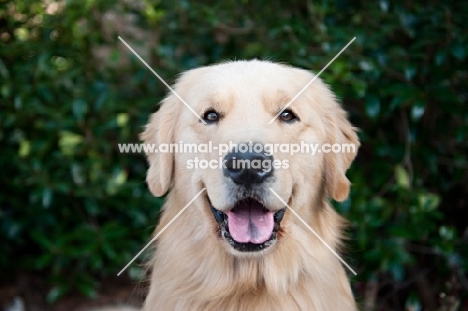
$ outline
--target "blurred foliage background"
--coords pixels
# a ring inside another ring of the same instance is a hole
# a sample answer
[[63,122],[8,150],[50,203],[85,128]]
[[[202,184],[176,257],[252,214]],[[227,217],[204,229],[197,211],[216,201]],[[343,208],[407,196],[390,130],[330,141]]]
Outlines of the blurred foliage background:
[[[154,228],[162,200],[151,196],[145,185],[146,160],[142,154],[119,154],[117,143],[138,142],[138,134],[167,91],[157,79],[116,37],[121,36],[170,84],[181,71],[229,59],[272,59],[317,72],[353,37],[358,38],[321,76],[339,96],[354,125],[359,126],[362,145],[359,155],[348,175],[353,184],[351,199],[335,206],[350,222],[347,259],[359,274],[352,278],[355,295],[364,310],[468,310],[468,182],[468,108],[468,34],[466,26],[468,1],[412,1],[244,1],[204,2],[152,0],[130,1],[80,0],[4,1],[0,2],[0,127],[2,182],[0,193],[0,283],[11,281],[20,272],[42,273],[48,280],[47,302],[53,303],[63,296],[76,291],[88,296],[95,295],[101,278],[120,270],[144,245]],[[138,280],[142,271],[135,265],[125,273]]]

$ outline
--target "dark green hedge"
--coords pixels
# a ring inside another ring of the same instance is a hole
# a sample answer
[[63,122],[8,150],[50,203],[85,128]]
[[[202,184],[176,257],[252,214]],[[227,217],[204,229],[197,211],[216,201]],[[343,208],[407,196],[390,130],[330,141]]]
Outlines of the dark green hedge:
[[[362,149],[348,176],[353,183],[351,198],[336,208],[351,221],[348,259],[359,273],[353,280],[356,296],[371,309],[385,310],[467,306],[468,232],[467,192],[468,76],[466,19],[468,4],[462,1],[445,4],[441,2],[339,1],[326,2],[234,1],[195,3],[187,1],[125,2],[68,0],[57,5],[25,0],[0,2],[0,125],[2,184],[0,195],[0,269],[13,275],[18,271],[48,271],[52,287],[49,297],[51,302],[73,289],[92,296],[101,277],[115,273],[138,252],[154,228],[162,200],[150,196],[145,184],[146,161],[142,155],[120,154],[116,143],[138,141],[137,135],[166,90],[153,74],[121,44],[118,35],[137,48],[148,62],[170,83],[183,70],[228,59],[265,58],[284,62],[318,72],[353,36],[358,38],[321,76],[340,97],[354,124],[361,129]],[[140,271],[135,266],[128,271],[136,278]]]

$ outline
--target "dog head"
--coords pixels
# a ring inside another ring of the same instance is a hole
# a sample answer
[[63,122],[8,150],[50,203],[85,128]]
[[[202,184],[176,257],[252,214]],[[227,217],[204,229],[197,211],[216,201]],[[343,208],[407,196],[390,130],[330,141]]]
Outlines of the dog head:
[[[254,60],[230,62],[192,70],[183,74],[174,86],[177,95],[171,94],[164,99],[158,112],[152,115],[141,138],[146,144],[165,145],[178,145],[177,149],[148,154],[149,168],[147,175],[147,183],[154,196],[162,196],[171,188],[183,195],[188,203],[200,190],[207,188],[203,198],[194,203],[205,224],[209,224],[213,235],[228,252],[237,256],[257,256],[274,249],[296,220],[288,211],[288,206],[302,215],[311,214],[325,196],[340,201],[346,200],[351,185],[345,174],[356,154],[359,143],[355,130],[348,121],[345,113],[328,87],[318,77],[308,87],[304,88],[315,76],[307,71],[265,61]],[[355,147],[344,151],[343,146]]]

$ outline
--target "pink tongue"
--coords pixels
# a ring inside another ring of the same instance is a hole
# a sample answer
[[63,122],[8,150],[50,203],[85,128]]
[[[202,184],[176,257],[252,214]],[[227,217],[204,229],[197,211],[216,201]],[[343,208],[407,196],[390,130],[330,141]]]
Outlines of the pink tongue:
[[250,242],[256,244],[262,244],[270,238],[272,234],[274,226],[274,212],[264,212],[263,207],[256,205],[256,203],[247,201],[236,207],[234,212],[233,210],[227,212],[229,232],[234,240],[239,243],[246,243]]

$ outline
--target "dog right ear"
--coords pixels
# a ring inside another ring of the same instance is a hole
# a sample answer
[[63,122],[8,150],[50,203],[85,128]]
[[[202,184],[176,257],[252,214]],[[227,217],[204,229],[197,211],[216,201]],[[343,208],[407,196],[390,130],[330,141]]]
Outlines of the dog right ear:
[[[149,150],[153,147],[155,151],[162,144],[170,144],[174,143],[175,127],[179,112],[180,104],[174,95],[172,93],[162,101],[159,111],[151,115],[148,123],[145,128],[144,132],[139,135],[144,144],[153,145]],[[150,152],[146,149],[149,166],[146,181],[151,192],[156,196],[163,196],[169,189],[171,185],[174,165],[174,154],[166,152],[164,153],[154,152]]]

